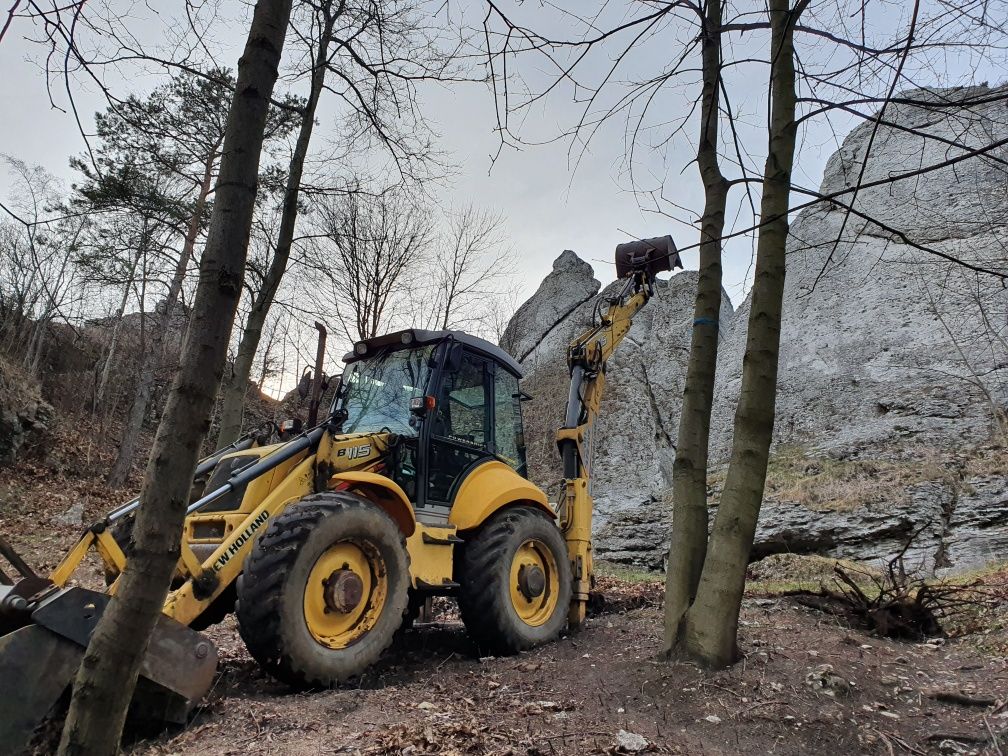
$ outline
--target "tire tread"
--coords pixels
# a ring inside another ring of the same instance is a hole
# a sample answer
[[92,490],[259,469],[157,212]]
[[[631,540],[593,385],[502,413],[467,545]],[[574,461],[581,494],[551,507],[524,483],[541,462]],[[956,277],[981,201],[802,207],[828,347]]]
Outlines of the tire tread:
[[[277,679],[298,688],[331,687],[333,681],[321,678],[311,670],[307,670],[288,649],[282,629],[283,615],[282,606],[285,576],[292,567],[308,537],[323,519],[354,509],[371,509],[386,514],[369,501],[352,493],[328,491],[309,495],[274,518],[246,559],[243,572],[237,580],[237,600],[235,610],[240,634],[249,652],[264,670]],[[377,654],[384,652],[393,641],[391,632]],[[399,532],[400,543],[408,563],[404,540]],[[353,674],[363,672],[369,664],[365,664]],[[398,530],[389,518],[389,526]]]
[[[511,606],[509,590],[506,578],[501,585],[501,573],[497,570],[507,558],[506,552],[520,530],[525,526],[547,522],[551,528],[555,527],[543,513],[529,507],[518,506],[503,511],[490,519],[473,538],[467,540],[461,556],[462,566],[458,602],[462,619],[470,636],[480,649],[499,654],[514,654],[539,644],[542,640],[532,640],[527,633],[523,633]],[[566,550],[556,555],[562,583],[565,578],[569,588]],[[557,610],[567,613],[562,601]],[[553,635],[557,635],[563,627],[562,622]]]

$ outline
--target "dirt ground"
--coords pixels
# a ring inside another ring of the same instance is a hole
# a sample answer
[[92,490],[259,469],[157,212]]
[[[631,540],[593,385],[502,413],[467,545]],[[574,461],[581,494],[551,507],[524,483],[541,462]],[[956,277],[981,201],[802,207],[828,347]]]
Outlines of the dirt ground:
[[[123,744],[129,754],[370,754],[517,754],[538,755],[623,753],[726,754],[1003,754],[1008,747],[1008,568],[984,577],[1002,598],[1000,607],[955,631],[956,637],[920,643],[880,639],[782,594],[808,578],[803,560],[764,561],[755,566],[740,620],[741,663],[725,671],[708,673],[687,662],[658,662],[661,584],[640,574],[602,578],[599,589],[607,601],[579,633],[513,658],[478,658],[447,600],[435,621],[405,633],[386,657],[354,686],[316,693],[293,693],[261,673],[242,646],[233,618],[208,631],[221,652],[220,672],[210,695],[187,727]],[[0,529],[40,572],[52,569],[89,521],[129,496],[124,491],[111,500],[100,479],[109,461],[106,449],[59,443],[45,459],[4,470],[0,485]]]
[[246,654],[232,621],[211,631],[222,653],[221,674],[207,702],[187,729],[129,745],[132,754],[530,754],[594,754],[640,752],[687,754],[815,753],[920,754],[1002,753],[1008,742],[1008,658],[970,637],[911,644],[874,638],[788,598],[747,597],[742,616],[741,643],[744,660],[729,670],[709,674],[686,662],[658,662],[659,584],[633,584],[605,580],[611,605],[577,634],[513,658],[478,658],[453,616],[406,633],[384,660],[355,687],[315,693],[292,693],[264,676]]

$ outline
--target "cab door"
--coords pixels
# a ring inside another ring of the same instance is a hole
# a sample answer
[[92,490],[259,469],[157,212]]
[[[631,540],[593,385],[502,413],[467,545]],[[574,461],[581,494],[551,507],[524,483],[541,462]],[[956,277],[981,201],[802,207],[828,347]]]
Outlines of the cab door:
[[492,362],[467,350],[462,350],[460,359],[447,361],[442,376],[434,410],[427,418],[427,437],[426,482],[424,506],[442,511],[446,516],[458,487],[468,472],[485,460],[493,457],[493,385]]

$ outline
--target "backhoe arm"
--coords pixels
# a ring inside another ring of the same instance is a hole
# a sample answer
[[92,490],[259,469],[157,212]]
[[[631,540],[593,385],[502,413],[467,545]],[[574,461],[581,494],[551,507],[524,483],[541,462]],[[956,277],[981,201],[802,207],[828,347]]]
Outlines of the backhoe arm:
[[592,577],[592,553],[591,536],[593,503],[591,481],[593,458],[593,431],[603,394],[607,361],[630,330],[633,316],[652,298],[655,273],[682,266],[671,238],[667,236],[619,245],[616,251],[617,274],[624,283],[617,295],[605,301],[606,312],[597,318],[597,323],[573,340],[568,351],[570,385],[564,424],[557,432],[557,443],[563,464],[564,490],[560,504],[561,526],[565,536],[572,568],[573,590],[569,621],[571,627],[578,627],[584,620]]

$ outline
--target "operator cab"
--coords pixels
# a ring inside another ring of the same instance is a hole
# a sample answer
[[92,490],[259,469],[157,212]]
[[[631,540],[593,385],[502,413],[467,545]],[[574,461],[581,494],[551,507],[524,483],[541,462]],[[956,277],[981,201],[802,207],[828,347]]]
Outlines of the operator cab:
[[429,522],[446,521],[460,484],[479,465],[494,458],[510,466],[523,477],[527,475],[521,410],[520,365],[506,352],[490,342],[461,332],[409,329],[358,342],[343,359],[347,365],[333,409],[333,421],[344,434],[392,432],[397,437],[385,472],[404,490],[416,508],[418,519]]

